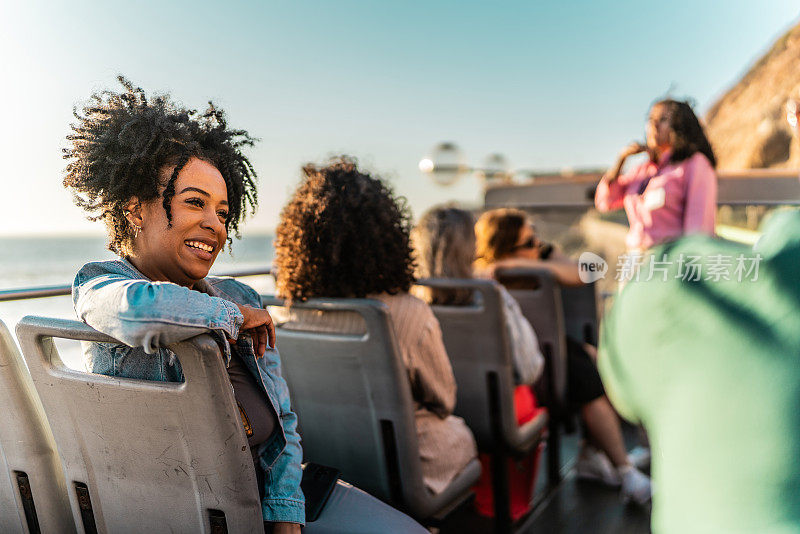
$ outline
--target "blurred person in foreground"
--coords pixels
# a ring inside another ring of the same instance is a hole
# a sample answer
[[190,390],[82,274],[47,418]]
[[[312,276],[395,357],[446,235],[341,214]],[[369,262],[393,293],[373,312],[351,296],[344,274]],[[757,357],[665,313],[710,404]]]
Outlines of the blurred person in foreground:
[[[690,236],[657,247],[653,253],[665,259],[668,271],[648,279],[629,283],[605,319],[600,345],[599,366],[609,396],[619,413],[631,421],[643,424],[651,440],[654,495],[652,526],[655,533],[705,533],[709,532],[779,534],[800,533],[800,418],[797,407],[800,396],[800,282],[796,274],[800,258],[800,211],[777,211],[762,227],[763,235],[753,248],[700,235]],[[700,257],[699,267],[689,274],[681,258]],[[719,259],[729,258],[730,271],[718,276]]]
[[[626,247],[630,255],[640,255],[653,246],[686,234],[699,233],[714,235],[717,194],[716,160],[711,146],[697,117],[687,102],[665,99],[655,103],[651,108],[646,126],[646,144],[635,142],[624,148],[612,168],[607,171],[598,185],[595,195],[595,207],[603,213],[624,207],[630,226],[626,239]],[[628,157],[646,151],[649,159],[627,174],[620,174]]]
[[[579,411],[587,430],[576,465],[577,475],[581,478],[598,480],[610,486],[621,486],[622,497],[643,504],[649,501],[651,493],[650,480],[634,466],[626,451],[618,417],[610,404],[591,354],[594,348],[567,337],[567,398],[571,405]],[[543,268],[551,271],[558,282],[564,285],[581,285],[577,264],[551,246],[546,247],[538,238],[526,213],[515,209],[503,208],[484,212],[475,225],[477,241],[476,259],[474,264],[476,275],[494,278],[502,268]]]
[[359,168],[354,159],[339,157],[321,166],[309,164],[303,168],[304,177],[282,212],[276,235],[275,261],[277,294],[290,304],[285,317],[279,317],[283,328],[342,333],[364,333],[364,322],[360,315],[348,312],[319,312],[290,307],[291,303],[319,297],[340,298],[374,298],[386,304],[411,387],[424,484],[431,493],[438,494],[477,456],[475,439],[462,418],[453,415],[456,399],[456,383],[443,341],[440,326],[429,305],[408,293],[415,280],[410,239],[410,216],[403,198],[397,197],[386,183]]

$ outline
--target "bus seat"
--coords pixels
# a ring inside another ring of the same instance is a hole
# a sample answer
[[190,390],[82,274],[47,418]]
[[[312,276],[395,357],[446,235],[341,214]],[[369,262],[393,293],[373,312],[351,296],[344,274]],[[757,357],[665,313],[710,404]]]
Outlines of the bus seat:
[[0,532],[11,534],[41,532],[75,532],[68,500],[66,486],[57,453],[55,443],[33,383],[15,343],[4,323],[0,321],[0,416],[0,511]]
[[[282,354],[282,368],[300,424],[303,448],[307,459],[339,468],[342,478],[421,521],[435,519],[444,515],[469,497],[471,488],[480,478],[480,462],[476,459],[466,466],[446,490],[434,496],[424,487],[415,426],[414,409],[407,373],[398,350],[386,306],[379,301],[367,299],[314,299],[292,305],[296,308],[329,312],[353,312],[362,316],[366,328],[364,334],[325,333],[277,327],[278,346]],[[265,294],[262,298],[266,306],[284,306],[283,300]]]
[[566,335],[577,341],[598,346],[599,327],[598,289],[595,283],[579,286],[561,288],[561,297],[563,309]]
[[445,345],[457,381],[457,401],[455,413],[463,418],[474,433],[480,449],[492,455],[492,475],[497,527],[498,532],[507,531],[510,524],[510,492],[507,471],[507,459],[509,455],[529,453],[544,437],[549,416],[543,412],[522,426],[517,425],[514,403],[515,388],[510,340],[501,295],[496,282],[489,280],[457,279],[421,279],[418,284],[432,288],[473,290],[475,297],[470,305],[433,305],[432,308],[441,326]]
[[181,362],[185,378],[183,384],[126,379],[71,370],[65,366],[54,344],[53,337],[98,342],[117,342],[80,322],[28,316],[22,319],[16,329],[24,357],[53,432],[69,490],[69,498],[75,523],[83,532],[256,532],[263,528],[255,470],[225,368],[216,343],[206,334],[170,347]]
[[550,432],[548,436],[548,479],[552,485],[560,481],[560,428],[565,420],[567,373],[566,335],[560,286],[549,270],[536,268],[505,268],[496,270],[495,276],[509,291],[519,304],[523,314],[535,330],[546,364],[545,375],[540,383],[542,387],[539,391],[550,414]]

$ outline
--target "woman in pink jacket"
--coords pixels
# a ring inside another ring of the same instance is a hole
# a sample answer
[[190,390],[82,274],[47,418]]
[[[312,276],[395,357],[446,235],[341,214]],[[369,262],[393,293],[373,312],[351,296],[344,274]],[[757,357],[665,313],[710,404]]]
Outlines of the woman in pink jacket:
[[[704,233],[713,236],[717,197],[716,160],[709,142],[698,119],[688,103],[665,98],[651,107],[646,129],[646,145],[632,143],[621,152],[615,164],[600,181],[595,196],[595,206],[602,212],[625,208],[630,227],[626,240],[628,253],[642,253],[654,245],[692,233]],[[645,151],[649,152],[650,160],[636,167],[630,174],[620,174],[626,160],[630,156]]]

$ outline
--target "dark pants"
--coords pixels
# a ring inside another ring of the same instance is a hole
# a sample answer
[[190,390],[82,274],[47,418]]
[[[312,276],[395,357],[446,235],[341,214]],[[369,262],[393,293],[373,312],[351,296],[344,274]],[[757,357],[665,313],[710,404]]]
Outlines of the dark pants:
[[576,409],[604,395],[605,391],[595,363],[583,348],[583,344],[567,337],[567,398],[570,405]]

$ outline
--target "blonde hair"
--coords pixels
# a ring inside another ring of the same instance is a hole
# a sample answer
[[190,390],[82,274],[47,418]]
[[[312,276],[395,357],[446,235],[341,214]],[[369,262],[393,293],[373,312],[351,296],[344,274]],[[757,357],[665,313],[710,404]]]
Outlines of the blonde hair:
[[[416,256],[416,278],[430,277],[435,278],[471,278],[475,247],[474,220],[471,213],[451,206],[439,206],[431,209],[422,216],[410,235]],[[420,286],[414,290],[414,294],[431,304],[466,304],[472,300],[472,290],[442,290]]]

